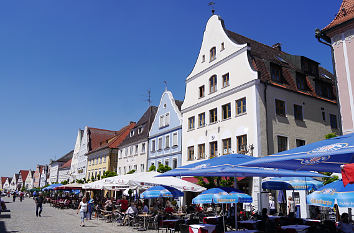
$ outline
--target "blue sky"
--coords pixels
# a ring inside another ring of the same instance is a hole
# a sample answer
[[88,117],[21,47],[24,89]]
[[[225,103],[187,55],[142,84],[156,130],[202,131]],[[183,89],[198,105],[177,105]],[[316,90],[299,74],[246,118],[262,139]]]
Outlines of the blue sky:
[[[208,1],[196,0],[163,1],[77,0],[43,1],[35,0],[19,0],[17,1],[1,1],[0,7],[0,176],[11,176],[20,169],[34,169],[36,165],[48,163],[50,159],[58,158],[73,149],[77,130],[87,125],[93,127],[116,130],[132,121],[137,121],[147,107],[147,89],[151,89],[153,105],[157,105],[164,88],[163,81],[166,80],[169,88],[177,99],[183,100],[185,87],[184,81],[194,65],[200,46],[205,25],[211,13]],[[330,51],[328,47],[318,43],[314,37],[314,28],[323,28],[333,19],[342,1],[337,0],[313,1],[304,0],[292,1],[275,0],[271,1],[239,1],[225,0],[215,2],[216,13],[223,17],[227,29],[269,45],[280,42],[284,51],[314,59],[326,68],[332,70]]]

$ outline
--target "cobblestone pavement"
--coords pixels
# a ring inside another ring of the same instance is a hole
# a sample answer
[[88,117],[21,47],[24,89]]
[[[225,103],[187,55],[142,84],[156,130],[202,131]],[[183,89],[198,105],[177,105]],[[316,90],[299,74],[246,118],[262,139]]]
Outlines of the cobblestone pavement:
[[[110,232],[129,233],[139,232],[131,227],[116,226],[118,224],[107,223],[101,220],[88,220],[85,227],[80,227],[80,217],[77,215],[75,210],[69,209],[59,209],[49,206],[49,204],[44,204],[43,207],[42,217],[36,217],[35,212],[35,205],[33,199],[27,198],[21,203],[18,198],[14,204],[11,199],[6,197],[2,199],[6,202],[6,205],[10,212],[3,212],[0,216],[0,233],[13,232],[36,233],[47,233],[51,232],[60,233],[74,233],[78,232],[93,233],[106,233]],[[145,233],[155,233],[158,231],[150,230]]]

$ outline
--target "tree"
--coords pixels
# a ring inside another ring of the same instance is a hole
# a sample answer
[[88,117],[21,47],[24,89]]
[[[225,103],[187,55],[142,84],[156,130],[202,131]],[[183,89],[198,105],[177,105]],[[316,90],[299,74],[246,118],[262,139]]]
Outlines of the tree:
[[97,180],[100,180],[101,177],[99,173],[97,176]]
[[336,175],[330,176],[333,174],[330,172],[323,172],[321,173],[330,177],[323,177],[322,180],[324,185],[326,185],[335,181],[339,179],[340,178]]
[[325,139],[328,139],[333,138],[338,136],[334,133],[328,133],[330,134],[325,135]]
[[131,174],[135,173],[135,171],[137,170],[133,169],[128,172],[127,173],[127,174]]
[[69,183],[68,180],[65,180],[60,183],[63,185],[65,185]]
[[112,177],[117,176],[117,173],[112,171],[105,171],[102,176],[102,178]]
[[162,173],[166,172],[170,170],[172,170],[170,169],[172,168],[167,165],[159,164],[159,166],[157,170],[157,172]]
[[155,165],[151,165],[149,168],[148,172],[149,170],[149,172],[154,171],[156,170],[156,166]]
[[80,179],[76,179],[76,181],[75,182],[79,184],[83,184],[84,182],[84,180]]
[[[195,178],[199,179],[197,184],[208,189],[218,187],[229,187],[233,186],[234,182],[234,177],[225,177],[223,180],[222,177],[213,177],[209,176],[209,177],[196,176]],[[207,182],[203,179],[205,178],[207,181]]]
[[95,180],[94,176],[92,174],[91,179],[91,181],[94,182]]

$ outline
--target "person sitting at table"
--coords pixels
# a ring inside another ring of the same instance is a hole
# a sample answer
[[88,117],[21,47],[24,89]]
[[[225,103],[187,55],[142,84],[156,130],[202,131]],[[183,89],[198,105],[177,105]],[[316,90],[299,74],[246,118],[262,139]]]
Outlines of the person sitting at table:
[[128,208],[128,199],[127,201],[125,196],[123,196],[123,197],[119,202],[121,206],[120,209],[121,207],[121,212],[125,212]]
[[266,233],[269,232],[269,233],[274,231],[273,230],[270,223],[269,218],[267,214],[267,208],[263,208],[262,211],[259,221],[260,219],[261,221],[257,223],[257,228],[259,231],[266,232]]
[[123,225],[127,225],[128,222],[130,218],[138,213],[138,211],[134,203],[131,203],[131,204],[127,210],[126,209],[125,216],[123,221]]
[[206,212],[214,212],[213,207],[212,205],[209,205],[206,210]]
[[167,213],[171,213],[175,211],[174,210],[171,206],[166,206],[165,210],[163,210]]
[[145,200],[144,205],[142,212],[144,213],[148,213],[149,211],[148,205],[147,204]]
[[104,206],[105,210],[110,211],[112,211],[113,207],[113,204],[111,199],[107,199],[107,201],[106,201]]
[[348,213],[343,213],[341,216],[341,218],[337,228],[339,232],[344,233],[354,232],[354,225],[349,222],[349,217]]

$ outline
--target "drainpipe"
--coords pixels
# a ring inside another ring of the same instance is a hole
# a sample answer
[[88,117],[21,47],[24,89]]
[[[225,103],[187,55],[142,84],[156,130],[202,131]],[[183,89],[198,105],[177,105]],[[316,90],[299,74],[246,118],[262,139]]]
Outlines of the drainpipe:
[[268,114],[267,97],[267,91],[268,81],[267,81],[265,82],[264,83],[264,97],[265,107],[266,123],[266,134],[267,150],[267,155],[271,154],[270,153],[270,145],[269,140],[268,123]]
[[[319,29],[317,29],[319,28],[315,29],[315,36],[319,42],[330,47],[331,51],[332,65],[333,73],[335,77],[336,90],[337,96],[336,95],[337,102],[338,108],[339,106],[339,112],[341,116],[339,96],[338,85],[337,77],[336,72],[335,62],[334,55],[334,51],[333,47],[331,43],[331,39],[324,33]],[[342,126],[341,117],[339,119],[340,128],[340,132],[341,136],[343,134],[342,130]]]

